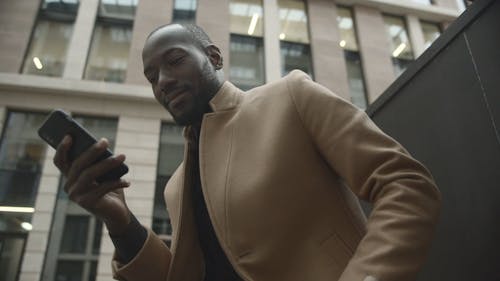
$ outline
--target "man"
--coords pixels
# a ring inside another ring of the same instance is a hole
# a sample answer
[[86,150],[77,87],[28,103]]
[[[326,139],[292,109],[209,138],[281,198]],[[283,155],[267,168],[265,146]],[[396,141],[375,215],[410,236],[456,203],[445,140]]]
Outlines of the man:
[[[141,226],[127,207],[122,190],[130,184],[122,180],[97,185],[95,178],[123,162],[126,156],[119,155],[92,164],[108,145],[103,139],[72,163],[67,161],[66,153],[71,144],[71,137],[66,137],[58,147],[54,161],[67,177],[66,191],[72,199],[104,221],[116,248],[113,270],[116,278],[122,280],[245,280],[266,281],[285,280],[400,281],[413,280],[425,257],[439,210],[439,194],[428,171],[410,156],[399,144],[379,130],[363,112],[314,82],[305,73],[294,71],[283,79],[244,93],[222,77],[222,54],[199,27],[174,24],[158,28],[148,37],[143,52],[144,72],[158,101],[185,130],[187,145],[184,161],[167,184],[165,196],[174,231],[172,246],[169,250],[152,231]],[[354,195],[373,203],[373,210],[367,223]]]

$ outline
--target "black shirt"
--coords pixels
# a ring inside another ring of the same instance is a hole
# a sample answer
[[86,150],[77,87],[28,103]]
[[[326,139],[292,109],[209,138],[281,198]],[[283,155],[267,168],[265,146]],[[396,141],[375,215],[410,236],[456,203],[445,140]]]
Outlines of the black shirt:
[[[196,137],[196,142],[191,145],[192,152],[191,167],[187,167],[193,177],[192,194],[195,221],[198,231],[198,235],[205,262],[205,277],[204,281],[242,281],[235,271],[221,247],[215,232],[209,216],[201,185],[201,180],[199,168],[199,160],[198,141],[199,131],[193,128],[193,132]],[[119,257],[122,262],[127,263],[131,261],[137,254],[144,244],[147,237],[147,232],[132,214],[132,219],[123,235],[117,236],[111,236]]]

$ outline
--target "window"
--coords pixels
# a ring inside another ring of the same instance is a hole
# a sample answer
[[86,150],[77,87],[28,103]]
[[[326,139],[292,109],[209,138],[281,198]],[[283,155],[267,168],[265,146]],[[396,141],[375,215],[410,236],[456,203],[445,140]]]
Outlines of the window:
[[0,281],[16,281],[28,232],[31,230],[31,222],[41,171],[41,167],[45,156],[46,144],[37,136],[37,130],[45,120],[46,114],[12,111],[8,112],[0,145],[0,270],[1,274]]
[[384,18],[385,25],[390,45],[390,49],[395,73],[397,77],[407,68],[409,64],[413,61],[414,57],[411,44],[408,37],[408,33],[406,27],[404,19],[400,17],[394,16],[385,15]]
[[427,49],[441,34],[441,32],[439,24],[421,21],[421,25],[424,38],[424,47]]
[[[75,203],[69,200],[67,194],[63,191],[64,179],[61,177],[59,188],[49,240],[44,268],[44,272],[45,280],[91,281],[96,281],[97,267],[103,228],[102,222],[97,219]],[[81,124],[91,132],[97,138],[105,137],[109,140],[111,148],[114,146],[117,123],[116,119],[106,118],[75,116],[75,120]]]
[[309,38],[307,14],[305,4],[303,0],[278,0],[280,24],[280,33],[279,37],[280,41],[281,57],[281,72],[283,76],[287,74],[294,69],[299,69],[307,73],[312,77],[313,75],[311,59],[311,53],[309,43]]
[[263,13],[262,2],[259,0],[230,0],[230,62],[231,62],[229,74],[230,80],[239,87],[245,90],[261,85],[265,82],[264,56],[263,39]]
[[363,109],[367,108],[367,102],[361,59],[358,47],[356,32],[353,19],[352,12],[350,9],[342,7],[337,7],[337,19],[340,35],[340,40],[339,44],[342,49],[343,47],[346,66],[351,100],[353,104]]
[[411,2],[424,5],[432,5],[433,3],[433,1],[429,0],[411,0]]
[[132,36],[132,29],[133,21],[138,0],[121,1],[115,0],[101,0],[92,40],[89,56],[85,73],[85,79],[113,82],[123,82],[125,79]]
[[165,186],[168,181],[183,159],[184,149],[184,139],[182,133],[182,127],[169,123],[163,123],[161,127],[159,151],[157,169],[157,173],[153,214],[153,231],[158,234],[164,236],[169,241],[172,234],[172,229],[169,216],[166,210],[164,195]]
[[78,7],[78,0],[44,0],[39,11],[37,22],[33,31],[29,48],[23,66],[22,73],[29,74],[49,76],[62,76],[65,64],[67,50],[72,33]]
[[187,23],[195,23],[196,10],[197,6],[197,0],[175,0],[174,5],[173,17],[172,22]]

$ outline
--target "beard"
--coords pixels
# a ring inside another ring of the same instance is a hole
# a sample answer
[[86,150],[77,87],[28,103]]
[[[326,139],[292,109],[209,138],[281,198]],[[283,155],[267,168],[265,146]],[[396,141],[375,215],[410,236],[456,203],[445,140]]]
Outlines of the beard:
[[200,76],[200,82],[197,88],[190,84],[186,86],[192,95],[191,103],[187,106],[186,111],[182,114],[175,115],[167,108],[173,117],[177,125],[185,126],[202,123],[203,115],[211,111],[209,104],[209,102],[215,95],[219,89],[220,85],[216,72],[212,64],[206,59],[201,69]]

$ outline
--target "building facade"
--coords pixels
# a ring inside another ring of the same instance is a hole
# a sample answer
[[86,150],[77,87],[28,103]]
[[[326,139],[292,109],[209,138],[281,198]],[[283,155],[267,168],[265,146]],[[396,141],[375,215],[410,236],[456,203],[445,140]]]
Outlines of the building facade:
[[37,129],[51,109],[60,108],[70,113],[96,136],[109,139],[114,151],[126,154],[130,171],[126,178],[131,181],[131,188],[126,189],[127,203],[140,221],[162,235],[168,243],[172,231],[163,200],[163,187],[183,157],[182,130],[156,101],[142,71],[141,51],[148,33],[158,26],[172,21],[198,24],[204,28],[224,54],[224,71],[227,78],[242,89],[248,89],[280,78],[296,67],[305,71],[318,82],[362,108],[374,101],[397,76],[401,74],[464,9],[462,1],[448,0],[186,0],[2,0],[0,6],[0,128],[2,133],[0,143],[0,281],[112,280],[110,264],[114,248],[102,224],[68,199],[63,190],[64,180],[52,162],[55,151],[38,138]]

